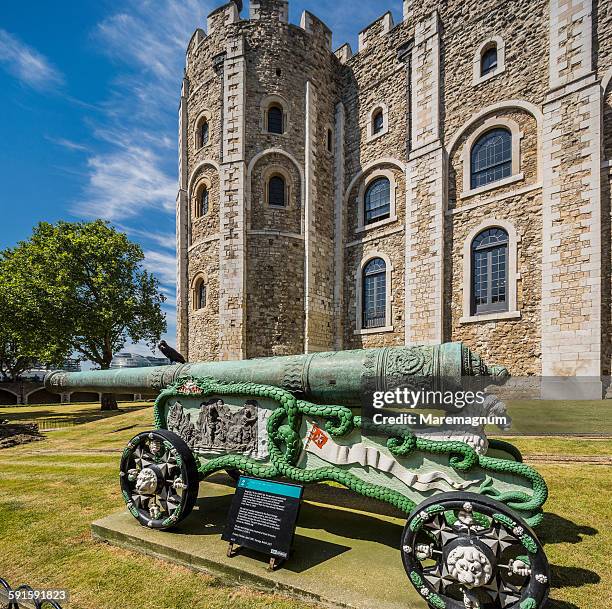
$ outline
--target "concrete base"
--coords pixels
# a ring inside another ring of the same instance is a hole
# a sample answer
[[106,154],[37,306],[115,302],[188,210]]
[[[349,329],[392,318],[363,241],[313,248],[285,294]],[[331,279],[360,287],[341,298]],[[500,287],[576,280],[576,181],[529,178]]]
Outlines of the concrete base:
[[289,560],[276,572],[267,571],[268,560],[265,556],[245,550],[230,559],[226,555],[228,545],[220,539],[235,486],[228,477],[219,473],[201,484],[198,502],[191,515],[173,532],[157,532],[141,527],[128,512],[118,513],[92,523],[93,536],[110,543],[220,576],[230,582],[253,585],[263,589],[274,590],[330,605],[360,609],[423,609],[426,605],[410,584],[402,565],[399,548],[405,517],[391,507],[362,497],[344,489],[322,485],[306,487],[305,498],[298,521],[293,552]]

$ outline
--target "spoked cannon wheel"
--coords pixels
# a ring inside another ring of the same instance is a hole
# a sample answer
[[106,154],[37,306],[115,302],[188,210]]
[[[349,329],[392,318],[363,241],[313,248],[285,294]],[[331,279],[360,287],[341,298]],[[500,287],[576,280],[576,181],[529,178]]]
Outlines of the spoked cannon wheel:
[[120,480],[122,493],[130,512],[142,525],[153,529],[164,530],[176,525],[190,513],[197,499],[199,483],[199,478],[195,458],[187,445],[178,435],[166,430],[157,430],[139,434],[132,439],[124,450],[120,467]]
[[550,575],[548,562],[540,542],[527,524],[503,504],[488,497],[471,493],[453,492],[435,495],[417,506],[407,521],[402,538],[402,560],[409,578],[421,596],[435,609],[542,609],[548,596]]

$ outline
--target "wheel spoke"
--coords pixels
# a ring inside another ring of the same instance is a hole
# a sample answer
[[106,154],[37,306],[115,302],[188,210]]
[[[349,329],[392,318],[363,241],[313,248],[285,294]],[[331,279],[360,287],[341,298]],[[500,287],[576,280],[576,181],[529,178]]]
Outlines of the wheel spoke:
[[547,594],[549,575],[548,563],[539,542],[527,525],[503,504],[493,499],[468,493],[447,493],[437,501],[435,496],[424,501],[407,521],[402,540],[402,558],[408,575],[415,588],[431,607],[463,608],[484,607],[492,609],[509,609],[524,604],[532,609],[541,609]]
[[130,441],[122,458],[120,477],[122,491],[131,512],[144,527],[164,529],[174,525],[184,518],[191,510],[197,497],[198,475],[194,456],[181,438],[166,430],[142,433]]
[[520,544],[520,541],[506,531],[504,527],[498,524],[481,537],[482,542],[489,546],[494,553],[499,557],[503,551],[510,546]]

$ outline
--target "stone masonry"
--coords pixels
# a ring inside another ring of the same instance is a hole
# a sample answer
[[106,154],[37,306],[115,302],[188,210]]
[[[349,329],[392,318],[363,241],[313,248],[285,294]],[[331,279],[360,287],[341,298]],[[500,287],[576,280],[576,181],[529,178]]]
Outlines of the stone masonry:
[[[179,114],[179,190],[177,198],[178,348],[192,360],[220,360],[379,346],[462,341],[515,374],[598,377],[612,373],[612,264],[610,195],[612,176],[612,0],[404,0],[403,20],[396,24],[390,11],[361,31],[356,53],[346,44],[333,52],[329,28],[306,10],[299,25],[289,24],[287,0],[252,0],[248,8],[234,0],[212,12],[204,29],[197,29],[188,46]],[[476,315],[471,306],[471,241],[486,227],[501,227],[508,235],[507,310]],[[498,127],[512,134],[511,176],[475,189],[470,184],[470,150],[480,135]],[[363,268],[374,257],[385,261],[387,307],[384,326],[364,329],[362,322]],[[386,219],[369,224],[364,223],[364,194],[372,181],[381,176],[390,180],[391,211]],[[269,205],[267,185],[273,176],[281,176],[286,187],[284,208]],[[283,133],[268,133],[265,116],[272,105],[283,110]],[[497,50],[497,67],[487,75],[480,74],[481,57],[492,44]],[[208,192],[209,206],[205,216],[196,211],[202,188]],[[198,306],[198,285],[206,285],[206,306]],[[382,130],[373,132],[374,115],[382,113]],[[208,142],[199,139],[203,120],[208,124]]]

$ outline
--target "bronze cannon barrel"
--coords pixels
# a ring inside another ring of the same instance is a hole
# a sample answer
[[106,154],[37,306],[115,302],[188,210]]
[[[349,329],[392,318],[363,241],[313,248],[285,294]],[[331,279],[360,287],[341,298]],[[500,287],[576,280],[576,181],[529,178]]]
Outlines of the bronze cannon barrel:
[[407,384],[414,378],[430,379],[432,389],[451,382],[461,383],[462,377],[490,376],[493,383],[507,376],[507,370],[498,366],[487,366],[478,355],[461,343],[447,343],[440,345],[421,345],[307,354],[234,361],[208,362],[144,368],[129,368],[79,372],[52,371],[45,377],[45,386],[48,390],[60,393],[66,391],[82,391],[106,393],[128,393],[155,394],[183,377],[212,378],[225,382],[250,382],[281,387],[315,402],[332,403],[357,403],[365,391],[386,390]]

